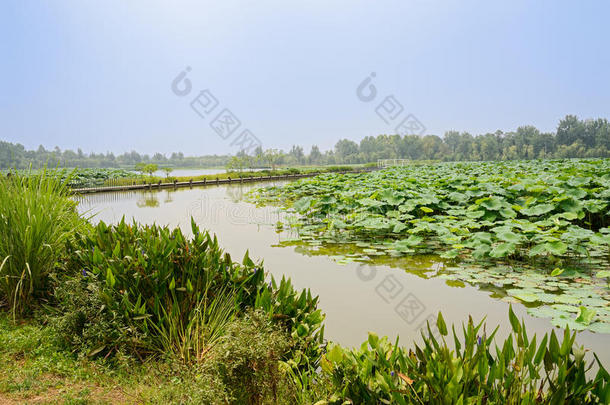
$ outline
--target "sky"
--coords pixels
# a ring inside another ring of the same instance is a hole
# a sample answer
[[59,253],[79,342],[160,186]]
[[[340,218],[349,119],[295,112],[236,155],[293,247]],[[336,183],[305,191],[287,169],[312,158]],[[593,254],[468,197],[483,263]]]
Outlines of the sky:
[[[120,153],[132,150],[144,153],[183,151],[185,155],[236,153],[244,129],[265,148],[289,149],[295,143],[308,150],[314,144],[327,151],[342,137],[358,141],[365,136],[396,133],[396,124],[406,116],[415,117],[421,125],[416,132],[442,136],[448,129],[477,133],[514,130],[520,125],[534,125],[544,131],[554,131],[560,119],[571,113],[583,118],[609,117],[610,107],[610,3],[606,1],[407,1],[266,1],[131,1],[3,0],[0,5],[0,140],[20,143],[30,149],[39,147]],[[236,125],[219,126],[229,110]],[[373,85],[376,97],[368,102],[362,91],[369,94]],[[176,78],[183,72],[190,85]]]

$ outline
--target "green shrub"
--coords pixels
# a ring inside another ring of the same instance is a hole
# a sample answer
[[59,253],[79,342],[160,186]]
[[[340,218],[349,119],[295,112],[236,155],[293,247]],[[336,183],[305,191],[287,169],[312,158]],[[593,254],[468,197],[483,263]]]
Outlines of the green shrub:
[[279,285],[273,279],[267,289],[263,288],[259,293],[256,300],[255,307],[266,312],[273,321],[282,325],[284,329],[291,332],[291,336],[294,340],[294,345],[290,352],[290,356],[284,359],[292,367],[305,370],[317,368],[323,349],[324,336],[323,315],[321,310],[317,309],[318,297],[312,297],[310,290],[304,290],[299,293],[293,287],[289,279],[282,278]]
[[114,307],[107,306],[102,293],[104,289],[103,283],[85,273],[82,277],[66,278],[57,283],[54,292],[55,306],[51,308],[52,314],[49,318],[49,323],[58,335],[62,337],[68,348],[82,355],[94,356],[103,350],[107,353],[127,352],[129,348],[139,347],[138,343],[146,338],[136,329],[131,327],[123,312],[119,311]]
[[280,359],[290,350],[290,337],[270,321],[262,311],[257,312],[248,312],[244,317],[232,322],[227,329],[225,334],[214,348],[211,354],[213,364],[225,386],[231,403],[248,404],[262,404],[264,400],[278,402],[278,393],[284,377],[279,370]]
[[62,172],[49,172],[44,170],[36,174],[28,172],[22,176],[14,175],[2,181],[0,189],[0,261],[0,294],[13,312],[13,316],[22,315],[31,311],[32,307],[42,300],[47,299],[49,294],[49,275],[55,270],[56,264],[65,253],[65,243],[71,239],[76,231],[85,228],[85,222],[76,211],[76,203],[69,199],[66,185],[70,178]]
[[539,343],[534,335],[531,339],[527,336],[524,322],[520,323],[510,308],[509,316],[513,331],[500,348],[492,344],[497,329],[488,337],[481,323],[475,326],[471,318],[463,330],[463,342],[452,328],[455,351],[449,348],[445,340],[448,330],[440,313],[436,324],[442,337],[439,342],[428,327],[428,337],[422,333],[423,345],[408,351],[373,334],[369,334],[368,340],[358,350],[346,350],[334,345],[322,359],[322,370],[332,377],[335,392],[331,398],[331,403],[423,403],[444,404],[497,403],[519,404],[550,403],[555,404],[610,403],[610,376],[596,358],[599,370],[592,380],[587,373],[594,363],[587,367],[584,360],[585,350],[574,345],[575,335],[566,330],[561,344],[553,331],[550,336],[545,335]]
[[129,225],[122,220],[117,226],[108,226],[102,222],[89,234],[79,236],[74,243],[69,244],[68,266],[76,278],[88,278],[88,291],[97,297],[90,300],[103,314],[82,310],[83,303],[72,302],[58,289],[58,296],[64,304],[62,309],[67,335],[72,330],[69,318],[81,319],[81,324],[94,329],[99,316],[106,320],[120,320],[113,326],[120,330],[98,334],[84,331],[80,335],[88,342],[77,342],[77,347],[92,349],[95,354],[106,355],[117,348],[106,336],[124,336],[117,341],[140,356],[151,354],[167,354],[187,362],[202,362],[233,318],[241,316],[248,308],[260,308],[267,312],[272,320],[297,338],[294,351],[299,353],[297,365],[309,362],[316,364],[320,355],[319,345],[323,336],[321,327],[323,316],[317,308],[317,301],[308,290],[297,295],[289,280],[282,280],[279,288],[273,280],[267,285],[262,267],[254,263],[246,254],[241,264],[236,263],[219,247],[217,239],[206,232],[201,232],[192,222],[193,239],[187,239],[179,228],[172,230],[166,227]]
[[[188,240],[179,229],[171,230],[167,227],[128,225],[123,221],[114,227],[100,223],[91,235],[82,235],[69,249],[69,266],[74,274],[85,273],[100,282],[101,289],[97,291],[107,310],[122,314],[128,324],[146,338],[135,343],[140,354],[173,352],[188,361],[191,356],[197,357],[207,348],[198,346],[201,340],[191,339],[195,328],[210,330],[213,326],[203,328],[210,322],[222,323],[231,317],[232,312],[253,305],[259,286],[264,283],[264,273],[246,256],[242,265],[232,262],[231,257],[220,249],[217,240],[206,232],[202,233],[193,225],[194,239]],[[223,321],[211,313],[211,309],[224,311]],[[100,351],[107,352],[108,346]]]

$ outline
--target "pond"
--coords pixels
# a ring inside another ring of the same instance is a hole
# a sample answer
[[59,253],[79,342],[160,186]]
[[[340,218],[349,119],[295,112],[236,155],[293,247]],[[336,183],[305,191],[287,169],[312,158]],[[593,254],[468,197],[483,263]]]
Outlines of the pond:
[[[475,322],[487,317],[488,333],[499,324],[498,336],[503,338],[509,332],[508,313],[509,304],[492,297],[493,292],[482,290],[469,285],[439,278],[426,278],[445,267],[443,260],[435,256],[383,258],[371,265],[333,260],[333,249],[314,249],[294,242],[294,236],[285,230],[276,230],[276,224],[283,214],[273,207],[258,207],[245,201],[246,194],[264,183],[212,186],[201,188],[93,194],[79,197],[79,211],[93,216],[92,221],[119,222],[122,217],[142,223],[178,226],[190,235],[190,217],[202,228],[208,229],[217,235],[222,246],[238,262],[248,249],[252,259],[264,260],[265,270],[277,278],[290,277],[297,288],[310,288],[313,294],[320,296],[320,307],[326,314],[325,338],[350,346],[355,346],[366,340],[368,330],[395,339],[398,335],[402,344],[409,347],[412,341],[419,339],[420,330],[429,319],[433,325],[440,310],[448,324],[453,323],[458,326],[472,315]],[[603,364],[610,364],[609,335],[585,331],[578,334],[577,343],[597,353]],[[554,328],[547,319],[535,318],[527,314],[525,306],[513,303],[514,312],[525,321],[530,335],[535,333],[540,336]],[[264,185],[283,184],[279,182],[266,182]]]

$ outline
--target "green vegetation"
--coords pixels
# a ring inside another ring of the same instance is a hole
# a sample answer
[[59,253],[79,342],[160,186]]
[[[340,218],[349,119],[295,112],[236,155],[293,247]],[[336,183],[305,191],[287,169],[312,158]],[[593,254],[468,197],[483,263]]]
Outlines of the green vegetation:
[[110,186],[120,186],[142,184],[154,184],[172,182],[179,182],[200,181],[204,180],[211,181],[218,179],[255,177],[266,176],[275,176],[292,174],[311,173],[320,173],[344,171],[351,171],[358,168],[353,166],[339,166],[292,168],[283,168],[275,170],[266,170],[244,171],[234,167],[227,167],[227,172],[223,173],[194,176],[169,176],[167,170],[172,170],[169,168],[162,169],[166,172],[166,177],[155,176],[150,174],[155,172],[157,168],[151,171],[151,167],[144,169],[145,165],[140,167],[142,173],[148,173],[148,176],[138,175],[132,172],[118,169],[79,169],[74,171],[76,180],[71,180],[69,184],[72,188],[80,188]]
[[366,260],[381,255],[393,256],[438,253],[447,260],[462,263],[441,275],[445,278],[502,287],[502,293],[531,305],[546,304],[547,308],[532,308],[533,315],[553,318],[554,325],[610,333],[610,289],[597,271],[609,268],[610,234],[608,211],[610,207],[610,160],[562,160],[436,164],[395,168],[371,173],[339,175],[329,174],[259,191],[258,202],[277,204],[295,211],[296,216],[288,224],[298,231],[299,237],[306,242],[333,244],[350,243],[362,249],[339,260]]
[[0,266],[0,293],[14,315],[29,312],[37,301],[50,297],[49,277],[54,272],[59,260],[65,256],[65,244],[79,231],[85,227],[85,222],[76,212],[76,203],[67,198],[68,191],[67,182],[57,173],[44,171],[26,176],[14,176],[0,181]]
[[[494,332],[487,336],[484,323],[475,324],[470,318],[460,337],[451,327],[454,349],[444,340],[449,331],[441,316],[423,335],[423,343],[409,350],[371,333],[360,349],[347,349],[332,343],[322,357],[319,372],[311,368],[300,371],[281,359],[292,339],[261,312],[249,312],[228,324],[223,337],[208,352],[205,361],[186,364],[168,359],[138,360],[116,354],[112,359],[77,357],[68,350],[52,328],[31,320],[18,325],[4,316],[0,316],[0,398],[3,403],[22,403],[27,400],[60,403],[115,403],[272,404],[447,403],[496,403],[519,404],[550,403],[607,404],[610,400],[610,376],[596,358],[591,362],[585,359],[585,350],[574,345],[574,334],[566,331],[561,342],[553,332],[538,341],[536,336],[527,336],[525,325],[509,312],[513,333],[497,347]],[[441,336],[433,332],[431,327],[439,330]]]
[[[466,132],[448,131],[442,137],[430,134],[426,136],[386,134],[366,137],[358,143],[347,139],[338,140],[333,150],[321,152],[318,146],[313,145],[309,154],[305,154],[302,146],[295,145],[287,152],[257,149],[245,164],[246,168],[281,166],[353,164],[375,162],[379,159],[408,159],[422,161],[467,161],[566,158],[610,157],[610,123],[604,118],[580,120],[575,116],[569,115],[560,121],[555,132],[545,133],[532,126],[520,126],[516,131],[504,132],[500,130],[490,133],[475,135]],[[0,168],[27,168],[31,164],[38,168],[46,165],[68,167],[132,167],[137,164],[156,164],[160,167],[224,167],[235,163],[231,156],[215,156],[186,157],[181,153],[173,153],[168,157],[163,154],[141,155],[134,151],[116,156],[112,153],[87,155],[81,151],[61,150],[57,147],[50,152],[40,145],[37,151],[28,151],[21,145],[0,141]],[[243,157],[243,153],[236,156]]]
[[[112,352],[123,351],[141,357],[151,354],[173,353],[175,357],[187,362],[194,360],[202,361],[209,350],[223,334],[227,324],[249,308],[263,309],[272,317],[278,319],[287,333],[294,333],[299,340],[299,350],[310,357],[308,361],[315,365],[318,356],[317,345],[323,338],[320,328],[323,317],[316,307],[317,301],[308,290],[297,295],[288,281],[266,283],[263,269],[246,255],[241,264],[234,263],[229,255],[221,250],[216,238],[192,225],[193,239],[186,239],[179,228],[141,227],[122,222],[116,226],[98,225],[91,235],[79,235],[68,251],[68,273],[73,275],[73,291],[62,291],[61,296],[66,298],[58,307],[64,325],[74,325],[65,330],[67,339],[76,339],[86,354],[105,356]],[[92,290],[99,298],[89,312],[95,319],[87,319],[88,309],[81,301],[73,298],[85,295]],[[102,328],[90,336],[84,325],[90,324],[99,327],[104,320],[120,323],[118,327],[107,328],[108,336]],[[69,288],[61,283],[60,290]]]
[[68,186],[71,188],[81,188],[101,186],[114,183],[118,183],[121,179],[129,179],[134,177],[134,173],[123,169],[96,169],[86,168],[84,169],[75,169],[70,175]]
[[141,174],[145,174],[145,173],[149,175],[149,177],[152,177],[153,173],[157,171],[158,169],[158,165],[156,164],[148,163],[139,163],[135,165],[135,170],[141,173]]
[[580,403],[595,402],[608,403],[610,399],[610,387],[608,383],[608,374],[598,361],[599,371],[593,380],[585,382],[588,369],[584,361],[585,350],[573,347],[575,335],[566,330],[560,343],[553,330],[550,337],[545,334],[538,345],[536,336],[528,337],[524,323],[519,323],[511,308],[509,316],[513,331],[500,348],[492,343],[497,329],[487,336],[482,322],[475,325],[471,318],[463,329],[462,339],[452,327],[452,338],[455,349],[450,348],[445,339],[449,332],[441,314],[436,323],[441,339],[436,339],[428,325],[429,334],[423,337],[423,346],[416,345],[414,351],[408,351],[372,333],[360,349],[346,350],[336,345],[329,349],[322,362],[322,368],[332,376],[333,385],[336,389],[332,397],[335,403],[389,403],[401,404],[418,403],[448,404],[489,403],[523,404],[544,403]]
[[[509,312],[513,333],[500,347],[492,348],[495,332],[487,336],[485,327],[470,320],[461,339],[454,333],[454,350],[444,342],[449,332],[440,313],[436,325],[440,341],[430,329],[423,335],[424,345],[411,351],[371,334],[360,350],[349,350],[323,341],[323,315],[317,307],[318,301],[308,290],[296,291],[289,280],[268,280],[260,263],[253,262],[247,254],[239,264],[221,249],[216,238],[192,224],[193,238],[186,238],[180,229],[126,223],[89,225],[77,215],[61,177],[44,174],[2,179],[1,231],[14,234],[2,244],[6,281],[19,274],[17,285],[0,290],[0,297],[13,312],[0,314],[0,400],[4,403],[35,401],[74,403],[124,403],[285,404],[428,403],[607,403],[610,399],[610,377],[599,360],[586,365],[583,348],[574,346],[574,335],[567,330],[561,343],[553,332],[539,343],[526,335],[525,325]],[[25,225],[12,230],[14,215]],[[38,271],[22,271],[37,266]]]

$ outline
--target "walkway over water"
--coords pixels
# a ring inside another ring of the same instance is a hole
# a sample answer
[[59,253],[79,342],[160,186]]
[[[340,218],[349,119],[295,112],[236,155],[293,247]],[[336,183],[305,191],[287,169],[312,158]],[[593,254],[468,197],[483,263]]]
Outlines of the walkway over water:
[[396,166],[405,166],[409,165],[412,161],[408,159],[379,159],[377,163],[377,167],[380,168],[384,168]]

